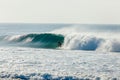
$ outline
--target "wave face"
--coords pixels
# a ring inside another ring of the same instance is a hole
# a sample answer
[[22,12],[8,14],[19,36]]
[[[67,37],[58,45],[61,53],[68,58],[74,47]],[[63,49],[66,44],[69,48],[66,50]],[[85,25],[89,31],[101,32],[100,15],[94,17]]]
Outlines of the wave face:
[[16,43],[17,45],[26,46],[40,48],[56,48],[62,45],[64,41],[64,36],[57,34],[43,33],[45,34],[31,34],[23,35],[9,36],[5,37],[4,40],[9,42],[10,43]]

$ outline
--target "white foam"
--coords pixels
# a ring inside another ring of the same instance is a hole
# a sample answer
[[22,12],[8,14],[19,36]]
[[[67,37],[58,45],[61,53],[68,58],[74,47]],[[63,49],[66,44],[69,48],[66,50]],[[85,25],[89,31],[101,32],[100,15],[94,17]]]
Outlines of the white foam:
[[88,30],[84,31],[83,28],[82,29],[77,27],[71,26],[73,27],[68,28],[70,27],[60,29],[58,30],[53,31],[53,32],[59,34],[57,33],[61,34],[60,33],[64,35],[65,37],[64,43],[62,47],[62,49],[66,49],[81,50],[88,50],[107,51],[116,52],[120,52],[120,40],[119,35],[120,35],[119,33],[111,32],[99,32],[99,31],[97,32],[91,31],[87,29]]
[[[45,49],[41,49],[17,47],[0,47],[0,79],[6,80],[6,78],[10,80],[15,79],[31,79],[29,80],[38,79],[43,80],[48,79],[52,79],[63,80],[61,79],[68,80],[81,80],[79,79],[88,80],[86,79],[95,80],[99,79],[104,80],[111,80],[115,79],[115,78],[119,80],[120,78],[119,74],[120,68],[119,60],[120,62],[120,54],[108,52],[106,52],[110,54],[105,54],[100,52],[88,51],[89,52],[85,51],[67,50],[57,50]],[[100,54],[97,54],[98,53]]]

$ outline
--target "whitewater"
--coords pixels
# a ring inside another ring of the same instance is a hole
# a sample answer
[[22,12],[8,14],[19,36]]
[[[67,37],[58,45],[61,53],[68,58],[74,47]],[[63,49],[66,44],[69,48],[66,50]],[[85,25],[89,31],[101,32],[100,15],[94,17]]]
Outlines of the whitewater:
[[119,80],[120,78],[120,56],[120,37],[119,39],[120,31],[120,25],[105,25],[89,24],[91,25],[85,24],[0,24],[0,79],[9,80],[41,80]]

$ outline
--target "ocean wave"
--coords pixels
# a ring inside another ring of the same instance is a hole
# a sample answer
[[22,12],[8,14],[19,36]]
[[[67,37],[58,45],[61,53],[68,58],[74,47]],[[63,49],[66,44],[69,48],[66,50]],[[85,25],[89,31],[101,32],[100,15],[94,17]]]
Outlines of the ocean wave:
[[47,33],[43,33],[41,34],[32,34],[20,35],[8,36],[4,37],[4,39],[3,40],[10,43],[21,46],[33,47],[38,48],[50,48],[54,49],[57,48],[62,49],[79,50],[84,50],[89,51],[87,50],[96,51],[105,51],[116,52],[120,52],[120,39],[118,38],[108,38],[102,37],[95,35],[89,35],[77,33],[73,34],[72,33],[70,34],[63,34]]
[[56,48],[63,44],[64,38],[64,36],[57,34],[44,33],[42,34],[32,34],[20,35],[8,36],[4,38],[4,41],[6,41],[10,43],[16,43],[18,45],[32,47],[36,47],[40,48],[38,47],[43,48]]
[[94,37],[95,36],[90,36],[80,35],[76,34],[78,35],[69,35],[65,37],[65,41],[63,47],[65,49],[79,50],[96,50],[96,49],[100,44],[100,43],[104,41],[103,39]]
[[119,39],[109,38],[100,37],[92,35],[85,35],[76,34],[72,35],[67,35],[65,38],[64,43],[62,47],[64,49],[79,50],[91,50],[94,51],[92,50],[97,51],[103,51],[116,52],[120,52],[120,40]]

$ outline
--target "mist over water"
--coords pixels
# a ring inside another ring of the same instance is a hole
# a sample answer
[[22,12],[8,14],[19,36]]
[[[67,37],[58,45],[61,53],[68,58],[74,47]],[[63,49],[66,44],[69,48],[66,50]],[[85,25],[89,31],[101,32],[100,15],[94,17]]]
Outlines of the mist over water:
[[[119,39],[120,33],[120,25],[111,25],[89,24],[2,24],[0,27],[1,42],[5,41],[5,44],[7,41],[7,45],[9,43],[14,43],[14,41],[18,44],[24,44],[24,46],[31,47],[43,48],[44,45],[44,48],[47,48],[49,46],[50,48],[56,48],[63,49],[76,50],[93,51],[105,51],[116,52],[120,52],[120,37]],[[58,37],[58,35],[61,35],[63,40],[59,40]],[[50,35],[48,36],[45,35],[46,33]],[[60,42],[60,44],[62,45],[58,46]],[[41,38],[41,34],[43,34],[42,36]],[[33,41],[36,40],[38,41]],[[56,37],[57,35],[57,39]],[[53,36],[54,35],[56,36]],[[46,39],[48,40],[45,40]],[[55,40],[56,39],[58,40]],[[47,47],[46,46],[47,44]],[[53,46],[54,44],[54,47]]]

